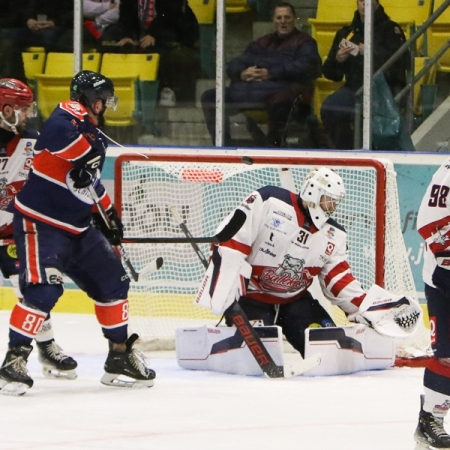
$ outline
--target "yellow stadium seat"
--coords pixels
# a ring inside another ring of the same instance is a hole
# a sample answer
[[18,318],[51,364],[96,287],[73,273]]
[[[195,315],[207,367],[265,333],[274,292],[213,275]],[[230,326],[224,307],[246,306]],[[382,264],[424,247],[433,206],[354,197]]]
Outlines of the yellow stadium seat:
[[36,76],[43,73],[45,65],[46,55],[44,52],[23,52],[22,57],[24,65],[25,74],[28,81],[31,87],[35,87],[36,83]]
[[[421,0],[417,1],[405,0],[382,0],[382,4],[386,13],[391,19],[399,24],[403,30],[408,40],[413,32],[414,31],[427,20],[431,12],[432,0]],[[424,52],[423,45],[423,36],[417,40],[417,50],[418,54],[422,54]]]
[[344,26],[350,24],[356,10],[356,2],[353,0],[344,0],[340,1],[330,0],[319,0],[317,7],[316,17],[307,19],[311,29],[311,35],[317,42],[320,56],[323,58],[327,56],[332,44],[335,35],[338,30]]
[[189,5],[193,11],[197,19],[199,24],[212,24],[215,22],[216,4],[216,0],[189,0]]
[[[450,8],[447,8],[427,30],[427,42],[428,56],[434,56],[441,47],[450,40]],[[437,70],[441,72],[450,72],[450,51],[447,50],[438,61]],[[444,0],[435,0],[433,11],[436,11],[442,4]]]
[[[70,99],[70,82],[74,75],[74,55],[71,53],[57,53],[49,52],[47,56],[44,73],[36,75],[37,89],[37,96],[38,106],[42,119],[47,119],[56,106],[61,102]],[[98,53],[85,53],[82,57],[82,66],[83,70],[99,71],[101,55]]]
[[251,8],[248,4],[246,0],[225,0],[225,7],[226,13],[239,13],[246,12],[252,9]]
[[215,62],[214,58],[215,44],[215,26],[216,0],[189,0],[189,5],[195,14],[199,24],[200,40],[200,61],[203,74],[209,78],[215,78]]
[[335,82],[326,78],[322,76],[321,78],[316,79],[315,86],[313,104],[314,113],[319,121],[321,122],[320,111],[323,102],[327,97],[333,93],[339,88],[344,85],[345,81]]
[[105,116],[105,124],[111,126],[126,126],[135,125],[139,122],[148,128],[150,133],[153,127],[153,119],[157,93],[158,84],[157,77],[159,65],[159,54],[128,54],[106,53],[102,57],[101,73],[109,78],[113,81],[115,88],[115,94],[119,99],[116,111],[108,110]]

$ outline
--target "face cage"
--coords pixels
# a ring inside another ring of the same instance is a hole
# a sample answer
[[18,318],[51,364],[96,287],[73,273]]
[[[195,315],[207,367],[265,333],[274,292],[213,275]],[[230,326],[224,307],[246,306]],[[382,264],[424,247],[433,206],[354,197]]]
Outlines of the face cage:
[[335,212],[337,209],[339,204],[343,201],[343,197],[331,196],[333,195],[327,194],[322,194],[319,205],[324,212],[327,217],[331,217]]
[[109,109],[108,108],[113,110],[114,111],[116,110],[118,103],[118,97],[116,96],[110,96],[106,98],[105,104],[105,108]]

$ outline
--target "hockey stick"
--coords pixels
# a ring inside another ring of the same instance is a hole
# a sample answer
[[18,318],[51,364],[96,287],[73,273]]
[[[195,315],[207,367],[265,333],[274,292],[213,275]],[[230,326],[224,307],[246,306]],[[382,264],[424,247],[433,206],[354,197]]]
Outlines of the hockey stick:
[[[133,280],[137,282],[142,275],[146,275],[155,271],[159,270],[163,263],[163,258],[159,257],[145,266],[141,272],[137,272],[132,264],[128,254],[122,244],[120,243],[117,247],[122,258],[122,259],[129,270]],[[99,199],[94,187],[90,184],[88,188],[90,194],[99,211],[99,212],[107,227],[110,230],[115,227],[115,225],[108,216],[104,208]]]
[[[193,237],[179,215],[175,205],[173,205],[168,208],[176,220],[186,237],[177,237],[173,238],[167,237],[160,237],[124,238],[122,242],[131,243],[188,243],[194,246],[195,244],[202,243],[216,243],[225,242],[231,239],[241,227],[244,223],[246,219],[245,215],[242,211],[238,210],[235,211],[233,216],[228,223],[217,235],[209,237]],[[200,250],[196,245],[194,250],[198,253]],[[203,257],[207,265],[206,257]]]
[[[270,378],[279,378],[299,375],[305,371],[320,364],[320,355],[316,355],[312,357],[295,364],[289,365],[286,371],[283,366],[280,366],[276,364],[252,326],[238,302],[235,300],[227,310],[228,315],[245,342],[264,374]],[[175,220],[186,236],[188,238],[192,239],[192,235],[177,210],[175,206],[170,206],[169,208]],[[209,264],[206,257],[198,246],[194,241],[189,241],[196,254],[206,270]]]

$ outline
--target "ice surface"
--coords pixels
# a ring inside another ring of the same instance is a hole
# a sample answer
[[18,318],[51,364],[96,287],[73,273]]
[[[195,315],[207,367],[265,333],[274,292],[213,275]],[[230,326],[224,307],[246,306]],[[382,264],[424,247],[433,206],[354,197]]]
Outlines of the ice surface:
[[[157,374],[154,387],[149,389],[131,389],[108,387],[99,384],[108,346],[93,315],[54,314],[53,319],[56,340],[63,349],[78,361],[78,378],[74,380],[50,380],[43,377],[35,349],[31,354],[28,366],[35,385],[22,397],[0,396],[0,450],[103,449],[182,450],[414,450],[413,434],[417,421],[423,369],[395,368],[385,371],[365,372],[344,376],[272,380],[262,377],[247,377],[209,372],[186,371],[178,367],[174,352],[157,352],[148,354],[151,366]],[[0,358],[3,359],[7,344],[9,312],[0,310]]]

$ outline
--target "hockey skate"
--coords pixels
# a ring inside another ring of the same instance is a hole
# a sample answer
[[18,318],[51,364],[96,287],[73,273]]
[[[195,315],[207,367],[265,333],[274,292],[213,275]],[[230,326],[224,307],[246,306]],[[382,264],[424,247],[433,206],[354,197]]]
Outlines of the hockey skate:
[[6,354],[6,356],[0,369],[0,389],[2,394],[19,396],[24,394],[33,384],[33,379],[28,375],[27,364],[28,357],[33,348],[31,345],[23,345],[18,347],[10,348]]
[[126,349],[122,351],[116,350],[111,347],[104,366],[105,373],[101,379],[101,383],[105,385],[120,387],[152,387],[154,384],[154,379],[156,375],[154,371],[146,366],[144,356],[132,348],[133,344],[138,338],[138,334],[132,334],[125,343]]
[[75,370],[77,366],[77,362],[72,358],[64,354],[62,350],[52,338],[51,340],[43,342],[36,342],[38,348],[39,354],[38,358],[40,363],[42,364],[42,372],[46,378],[63,378],[71,380],[77,378],[77,374]]
[[450,449],[450,435],[447,434],[443,426],[443,418],[439,418],[423,410],[424,395],[421,395],[421,409],[419,415],[419,421],[414,436],[417,443],[416,450],[429,449],[429,450],[440,449]]

